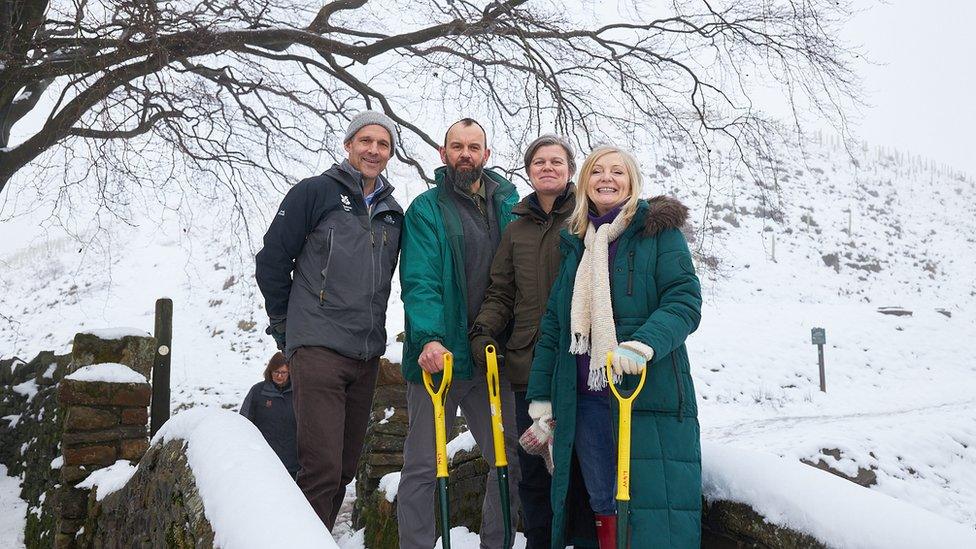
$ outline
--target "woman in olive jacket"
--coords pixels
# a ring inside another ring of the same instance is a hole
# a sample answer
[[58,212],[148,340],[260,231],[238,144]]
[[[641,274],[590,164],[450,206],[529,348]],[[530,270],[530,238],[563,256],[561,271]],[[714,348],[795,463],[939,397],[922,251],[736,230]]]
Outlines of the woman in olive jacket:
[[291,476],[295,478],[299,469],[296,441],[296,423],[292,399],[292,387],[290,382],[289,367],[282,352],[277,352],[270,360],[264,372],[264,381],[255,384],[248,393],[240,409],[240,413],[254,423],[268,443],[278,456]]
[[[533,349],[538,337],[539,325],[550,291],[559,269],[559,232],[565,226],[575,204],[574,188],[570,180],[577,170],[571,144],[564,137],[548,134],[539,137],[529,144],[524,155],[524,166],[534,191],[518,203],[511,212],[519,217],[506,227],[491,266],[490,285],[470,333],[472,358],[482,372],[485,368],[485,346],[493,343],[504,356],[502,370],[510,382],[515,396],[516,426],[520,434],[531,425],[526,394]],[[518,486],[522,512],[522,522],[528,549],[549,548],[551,541],[550,476],[541,457],[529,455],[520,447],[518,453],[521,476]],[[502,337],[511,323],[512,329],[505,348],[499,347],[495,339]]]
[[610,397],[603,368],[607,353],[612,351],[614,378],[625,388],[634,387],[642,369],[648,368],[646,384],[633,405],[630,495],[630,546],[643,548],[697,548],[700,544],[701,481],[699,423],[685,340],[700,322],[701,292],[685,237],[680,230],[687,218],[687,208],[669,197],[640,200],[641,178],[632,155],[612,146],[594,149],[581,168],[576,207],[561,242],[563,261],[541,325],[541,335],[535,350],[527,394],[533,432],[545,439],[553,423],[552,547],[565,547],[571,503],[566,497],[581,487],[571,487],[571,470],[578,464],[595,517],[600,548],[615,547],[616,401]]

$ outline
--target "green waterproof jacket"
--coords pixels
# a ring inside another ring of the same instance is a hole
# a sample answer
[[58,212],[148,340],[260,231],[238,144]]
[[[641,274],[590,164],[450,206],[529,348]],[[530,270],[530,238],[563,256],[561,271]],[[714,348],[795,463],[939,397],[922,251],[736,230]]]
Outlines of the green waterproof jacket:
[[[701,482],[700,447],[696,400],[684,340],[697,328],[700,319],[701,291],[686,241],[680,229],[687,219],[687,208],[672,198],[660,197],[640,202],[633,219],[618,240],[616,255],[610,270],[612,304],[618,342],[637,340],[654,348],[654,356],[648,367],[647,380],[633,407],[631,462],[631,546],[645,548],[699,548],[700,544]],[[569,539],[573,524],[568,520],[567,495],[583,488],[570,485],[577,398],[577,357],[569,353],[571,300],[575,276],[585,246],[579,238],[563,230],[561,244],[564,258],[543,319],[531,369],[527,400],[552,402],[555,427],[553,448],[555,467],[552,477],[553,548],[586,541]],[[628,389],[636,386],[637,376],[625,376],[621,386]],[[611,394],[614,425],[608,425],[616,435],[617,405]]]
[[[423,380],[417,358],[426,343],[439,340],[453,355],[453,379],[471,379],[473,371],[467,334],[468,330],[466,283],[464,271],[464,238],[460,217],[448,193],[452,192],[445,181],[445,167],[440,167],[435,172],[436,186],[414,199],[405,214],[402,231],[400,269],[401,293],[405,315],[405,338],[402,365],[402,373],[407,381],[418,383]],[[500,233],[515,217],[511,212],[518,201],[518,194],[514,185],[490,169],[484,169],[484,177],[490,177],[498,186],[491,198],[498,227],[492,227]]]

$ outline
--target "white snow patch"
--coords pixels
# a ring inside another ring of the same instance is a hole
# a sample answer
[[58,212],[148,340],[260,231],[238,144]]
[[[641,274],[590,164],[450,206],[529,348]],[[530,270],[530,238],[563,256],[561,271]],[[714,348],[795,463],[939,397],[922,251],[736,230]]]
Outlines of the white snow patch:
[[401,476],[401,471],[386,474],[380,479],[378,487],[379,490],[384,493],[387,501],[392,503],[395,499],[398,492],[398,488]]
[[51,469],[61,469],[64,464],[64,459],[63,455],[59,455],[51,461],[50,465]]
[[57,367],[57,363],[51,363],[45,371],[42,377],[50,379],[53,378],[54,372],[55,372]]
[[152,439],[153,445],[172,440],[186,440],[186,455],[215,535],[215,545],[231,549],[253,547],[321,548],[338,547],[328,531],[309,505],[305,497],[256,427],[240,414],[220,409],[201,406],[179,413],[166,422]]
[[747,504],[771,523],[807,533],[830,547],[863,548],[971,547],[976,547],[976,531],[928,511],[798,462],[764,453],[703,441],[702,450],[703,493],[708,500],[727,500]]
[[20,498],[20,482],[18,478],[8,476],[6,465],[0,464],[0,547],[12,549],[24,549],[24,532],[28,507],[27,502]]
[[471,431],[465,431],[447,443],[446,448],[449,461],[453,460],[454,455],[461,451],[469,451],[473,449],[476,444],[475,440]]
[[20,384],[13,386],[13,391],[27,398],[28,404],[35,397],[38,392],[38,386],[35,380],[31,379]]
[[116,363],[104,363],[85,366],[66,376],[65,379],[69,379],[79,381],[100,382],[121,383],[147,383],[146,377],[141,374],[124,365]]
[[9,428],[13,429],[17,426],[21,418],[21,414],[14,414],[10,415],[4,416],[0,419],[7,420],[9,423]]
[[85,479],[76,485],[78,488],[89,489],[96,489],[96,501],[100,501],[110,494],[122,488],[136,472],[137,467],[133,465],[127,460],[118,460],[113,464],[104,468],[96,470]]
[[[481,547],[479,534],[468,530],[464,526],[451,528],[450,533],[451,547],[455,549],[477,549]],[[513,543],[513,549],[524,549],[526,546],[526,539],[522,533],[516,531]],[[442,539],[439,537],[433,549],[442,549]]]
[[395,414],[395,407],[389,407],[384,410],[384,418],[378,422],[380,424],[384,424],[388,423],[390,418]]
[[142,329],[129,327],[115,327],[113,328],[97,329],[78,332],[81,333],[93,335],[104,340],[115,340],[130,336],[141,337],[151,337],[151,334]]

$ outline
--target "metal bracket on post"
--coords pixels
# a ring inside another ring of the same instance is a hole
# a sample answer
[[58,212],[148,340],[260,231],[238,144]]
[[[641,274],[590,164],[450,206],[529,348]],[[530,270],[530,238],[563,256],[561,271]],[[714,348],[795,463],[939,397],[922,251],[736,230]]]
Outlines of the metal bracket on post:
[[154,336],[156,340],[156,351],[153,363],[152,374],[152,393],[150,427],[150,436],[154,436],[159,429],[170,417],[170,372],[172,349],[172,324],[173,302],[168,298],[161,298],[156,301],[155,310],[155,323]]
[[812,343],[818,346],[819,377],[820,381],[820,388],[821,392],[826,392],[825,381],[825,369],[824,352],[823,347],[826,343],[825,330],[824,328],[812,328],[811,333]]

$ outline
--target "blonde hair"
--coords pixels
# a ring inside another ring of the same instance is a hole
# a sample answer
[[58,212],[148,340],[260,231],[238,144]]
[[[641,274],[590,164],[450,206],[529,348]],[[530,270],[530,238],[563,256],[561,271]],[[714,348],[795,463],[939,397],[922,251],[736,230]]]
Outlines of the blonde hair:
[[587,157],[583,163],[577,179],[576,203],[573,211],[569,219],[569,228],[572,233],[580,238],[584,237],[589,226],[589,208],[591,203],[588,194],[591,173],[596,162],[606,155],[615,153],[620,155],[622,159],[630,180],[630,195],[623,205],[619,215],[624,216],[625,223],[629,223],[630,219],[635,214],[642,187],[642,178],[636,161],[632,154],[621,148],[614,146],[600,146],[593,150]]

